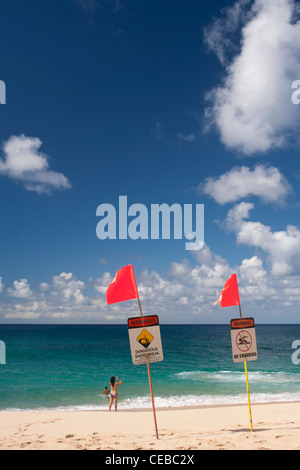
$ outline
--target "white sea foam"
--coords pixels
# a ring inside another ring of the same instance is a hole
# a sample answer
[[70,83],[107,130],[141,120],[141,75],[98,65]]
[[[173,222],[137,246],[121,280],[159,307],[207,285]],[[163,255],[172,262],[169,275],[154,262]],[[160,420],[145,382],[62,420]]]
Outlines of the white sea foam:
[[[203,381],[208,382],[245,382],[245,375],[244,371],[232,371],[225,370],[216,372],[204,371],[184,371],[173,375],[180,380]],[[272,372],[256,371],[250,372],[248,371],[249,380],[252,383],[268,383],[275,384],[298,383],[300,384],[300,374],[281,372]]]
[[[202,396],[194,395],[177,396],[163,397],[155,397],[155,407],[160,408],[186,407],[193,406],[203,406],[224,405],[247,404],[247,395],[246,394],[230,395],[200,395]],[[251,403],[287,402],[300,401],[300,392],[298,393],[282,393],[278,394],[260,393],[255,393],[251,394]],[[129,399],[121,402],[119,408],[128,409],[151,408],[151,403],[150,396],[146,397],[139,397],[135,399]]]
[[[240,404],[246,404],[247,400],[246,389],[244,393],[239,391],[244,390],[240,385],[245,385],[245,374],[243,370],[234,371],[230,370],[210,371],[197,370],[193,371],[183,371],[170,376],[178,381],[186,381],[193,382],[196,387],[199,382],[199,391],[203,386],[208,386],[211,393],[203,394],[186,394],[155,397],[155,406],[158,408],[168,408],[198,406],[231,405]],[[267,371],[251,371],[249,374],[249,381],[252,388],[256,386],[256,391],[251,394],[251,403],[289,402],[300,401],[300,385],[300,374],[281,371],[265,372]],[[1,411],[73,411],[108,410],[108,402],[107,397],[99,396],[94,402],[81,405],[75,405],[47,408],[22,409],[16,408],[5,409]],[[118,410],[126,410],[151,409],[151,400],[150,395],[126,398],[119,398],[118,405]],[[229,392],[219,393],[222,389],[222,384],[227,385],[227,390],[234,389],[234,383],[238,387],[239,393],[233,394]],[[232,382],[233,387],[229,386]]]
[[[245,393],[236,395],[192,395],[161,397],[159,396],[155,397],[155,408],[173,408],[180,407],[203,406],[230,405],[247,404],[247,395]],[[25,409],[13,408],[2,410],[2,412],[8,412],[31,411],[37,412],[46,411],[87,411],[108,410],[108,404],[87,404],[83,405],[49,408]],[[272,394],[268,393],[251,393],[251,403],[291,402],[300,401],[300,393],[292,393],[289,392],[285,393]],[[128,410],[151,409],[152,406],[150,396],[139,397],[121,400],[118,404],[118,410]]]

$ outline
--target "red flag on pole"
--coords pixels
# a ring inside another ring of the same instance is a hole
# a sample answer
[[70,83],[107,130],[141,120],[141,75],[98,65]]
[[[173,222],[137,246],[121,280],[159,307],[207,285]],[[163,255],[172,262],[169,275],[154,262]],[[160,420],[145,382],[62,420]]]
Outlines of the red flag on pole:
[[224,289],[223,289],[219,298],[214,304],[215,305],[220,302],[220,306],[222,307],[226,307],[240,305],[239,291],[238,289],[237,278],[236,274],[232,274],[230,278],[225,282]]
[[[133,267],[132,265],[127,265],[119,270],[116,275],[114,279],[110,284],[108,288],[106,293],[107,303],[111,304],[133,299],[137,298],[138,300],[141,316],[143,317],[138,291],[135,278]],[[147,368],[148,372],[149,384],[153,410],[155,427],[156,435],[157,440],[158,438],[158,433],[155,410],[154,401],[151,378],[150,369],[149,363],[147,361]]]
[[139,298],[133,267],[132,265],[127,265],[119,270],[116,275],[114,279],[110,284],[107,290],[106,294],[107,304],[111,304],[129,300],[136,298]]

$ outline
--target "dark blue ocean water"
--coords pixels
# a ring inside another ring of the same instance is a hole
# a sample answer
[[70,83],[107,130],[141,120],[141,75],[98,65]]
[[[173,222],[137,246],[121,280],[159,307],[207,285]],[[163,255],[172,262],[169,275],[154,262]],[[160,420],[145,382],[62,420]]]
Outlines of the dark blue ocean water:
[[[133,366],[131,358],[127,325],[0,325],[0,339],[6,343],[6,365],[0,365],[0,410],[39,409],[107,409],[108,397],[99,396],[112,375],[117,375],[125,382],[119,388],[119,408],[132,408],[151,407],[147,370],[146,365]],[[161,325],[161,332],[164,356],[164,361],[150,365],[156,406],[180,406],[229,403],[243,403],[247,402],[244,368],[243,363],[234,365],[232,358],[230,329],[229,325]],[[258,360],[248,363],[249,382],[252,402],[285,401],[300,400],[300,365],[292,363],[292,343],[300,338],[300,325],[256,325],[256,332],[258,348]]]

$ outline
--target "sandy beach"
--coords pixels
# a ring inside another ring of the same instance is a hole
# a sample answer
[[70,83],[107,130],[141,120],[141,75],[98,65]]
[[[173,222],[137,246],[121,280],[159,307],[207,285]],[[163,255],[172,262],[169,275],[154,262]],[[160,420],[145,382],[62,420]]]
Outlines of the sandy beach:
[[300,403],[277,403],[275,404],[256,404],[252,408],[254,430],[250,433],[248,409],[246,405],[177,409],[157,409],[157,419],[159,434],[158,441],[155,436],[152,410],[129,411],[122,410],[117,412],[99,411],[51,411],[25,412],[1,412],[0,433],[0,450],[24,449],[39,450],[72,450],[208,450],[212,449],[235,450],[241,449],[266,450],[300,449]]

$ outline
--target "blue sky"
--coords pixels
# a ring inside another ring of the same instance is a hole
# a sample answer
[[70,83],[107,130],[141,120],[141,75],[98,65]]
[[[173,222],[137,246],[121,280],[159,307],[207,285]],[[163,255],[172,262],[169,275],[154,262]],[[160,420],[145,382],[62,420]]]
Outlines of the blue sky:
[[[54,0],[50,2],[4,0],[1,5],[0,78],[6,85],[6,105],[0,105],[0,194],[1,198],[0,319],[1,323],[123,323],[128,315],[139,314],[136,301],[106,307],[105,292],[118,268],[133,263],[144,312],[159,314],[162,323],[224,323],[239,313],[235,308],[221,309],[213,305],[230,274],[237,272],[244,315],[254,316],[258,322],[299,322],[300,278],[299,169],[299,106],[292,103],[292,82],[300,79],[300,43],[299,2],[284,0],[266,0],[212,1],[205,5],[199,1],[75,0]],[[96,235],[96,208],[103,203],[118,205],[118,195],[127,195],[129,204],[140,203],[148,207],[153,203],[205,204],[205,247],[192,253],[185,250],[185,240],[99,240]]]

